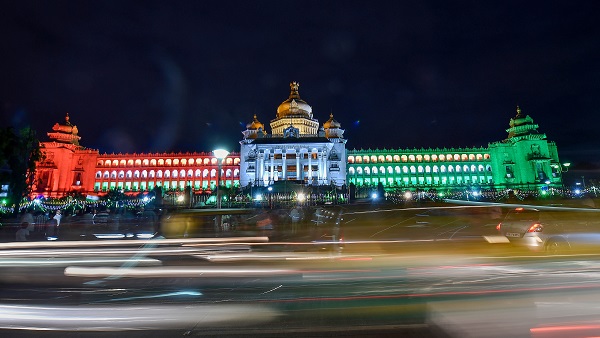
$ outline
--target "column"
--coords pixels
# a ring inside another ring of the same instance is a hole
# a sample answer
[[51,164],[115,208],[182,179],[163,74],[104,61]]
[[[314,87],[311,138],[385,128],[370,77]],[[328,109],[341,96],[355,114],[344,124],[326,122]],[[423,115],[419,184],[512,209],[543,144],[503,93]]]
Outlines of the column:
[[285,180],[286,178],[286,155],[288,155],[284,152],[283,154],[282,152],[282,179]]
[[300,156],[301,156],[297,150],[296,152],[296,179],[299,180],[301,179],[300,172],[301,174],[300,165]]
[[312,152],[309,151],[308,156],[308,176],[309,182],[313,183],[312,182]]
[[274,153],[275,155],[274,151],[271,155],[270,153],[271,158],[270,165],[270,182],[274,182]]

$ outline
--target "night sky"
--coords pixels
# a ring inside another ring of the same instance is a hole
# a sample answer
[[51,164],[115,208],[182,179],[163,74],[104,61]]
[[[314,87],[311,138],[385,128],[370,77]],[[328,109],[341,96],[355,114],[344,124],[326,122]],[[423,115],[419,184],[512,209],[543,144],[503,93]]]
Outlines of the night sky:
[[72,123],[78,126],[82,145],[107,152],[209,151],[219,146],[238,152],[241,133],[254,114],[266,125],[275,118],[277,106],[289,96],[289,82],[299,81],[301,97],[312,106],[315,117],[323,124],[331,113],[343,125],[348,149],[484,146],[507,137],[506,129],[518,105],[540,125],[540,131],[557,143],[562,161],[600,163],[600,3],[593,1],[193,1],[2,1],[0,13],[0,100],[3,126],[33,126],[41,140],[48,140],[46,133],[69,112]]

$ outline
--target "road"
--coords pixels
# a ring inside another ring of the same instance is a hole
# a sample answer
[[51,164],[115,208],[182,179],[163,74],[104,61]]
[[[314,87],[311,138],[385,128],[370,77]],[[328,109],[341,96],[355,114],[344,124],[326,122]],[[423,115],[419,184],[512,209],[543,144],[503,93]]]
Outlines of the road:
[[550,256],[518,250],[505,244],[491,244],[483,239],[493,224],[487,217],[466,217],[426,216],[423,209],[401,210],[383,208],[379,210],[356,210],[345,212],[339,222],[344,231],[344,244],[302,240],[312,235],[300,231],[276,234],[277,243],[259,236],[230,240],[225,238],[133,241],[63,241],[36,243],[7,243],[0,246],[0,300],[0,327],[11,336],[147,336],[275,336],[367,336],[402,335],[418,337],[531,337],[570,336],[564,333],[600,334],[600,327],[596,326],[600,263],[596,255],[572,255]]

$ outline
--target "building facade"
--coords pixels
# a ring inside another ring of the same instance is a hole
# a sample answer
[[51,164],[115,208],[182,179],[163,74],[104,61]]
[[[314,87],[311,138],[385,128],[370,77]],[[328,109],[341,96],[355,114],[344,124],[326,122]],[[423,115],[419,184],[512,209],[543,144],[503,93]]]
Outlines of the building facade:
[[[456,190],[472,187],[480,189],[545,189],[562,187],[562,168],[555,143],[548,140],[530,116],[526,115],[517,106],[517,115],[509,121],[508,135],[506,139],[490,143],[485,147],[462,148],[346,150],[343,130],[331,113],[329,120],[321,124],[313,115],[311,106],[299,97],[299,83],[293,82],[290,86],[290,96],[278,106],[275,118],[270,121],[271,134],[267,133],[263,124],[255,116],[243,132],[239,153],[232,153],[222,162],[221,184],[230,187],[265,187],[280,182],[292,182],[304,185],[344,187],[351,184],[361,187],[382,185],[386,188],[417,189],[439,189]],[[48,134],[50,141],[40,142],[45,158],[38,163],[32,197],[62,197],[76,193],[87,195],[103,195],[114,189],[130,195],[148,192],[160,186],[163,191],[182,191],[188,187],[195,193],[210,193],[217,185],[218,160],[211,152],[175,153],[103,154],[96,150],[81,146],[77,127],[71,123],[68,113],[64,124],[56,123]]]
[[346,141],[343,137],[344,131],[339,123],[330,114],[330,119],[321,125],[313,116],[312,107],[299,97],[299,83],[294,82],[290,84],[291,91],[288,99],[281,103],[277,109],[276,118],[270,121],[271,134],[266,133],[263,124],[258,121],[255,114],[253,121],[247,125],[247,129],[243,133],[243,139],[240,143],[240,185],[244,187],[255,186],[268,186],[280,181],[292,181],[302,184],[319,186],[332,185],[340,187],[346,184]]
[[112,154],[100,154],[98,150],[85,148],[79,144],[80,137],[76,126],[71,123],[68,113],[64,124],[56,123],[48,134],[50,141],[41,143],[41,149],[45,158],[37,164],[36,183],[32,190],[32,197],[60,198],[75,193],[94,196],[101,196],[114,189],[129,195],[151,191],[156,187],[160,187],[165,191],[182,191],[189,186],[194,193],[210,192],[215,188],[219,177],[223,186],[234,187],[239,186],[239,153],[231,153],[222,163],[221,177],[217,175],[218,165],[217,158],[210,152],[176,153]]

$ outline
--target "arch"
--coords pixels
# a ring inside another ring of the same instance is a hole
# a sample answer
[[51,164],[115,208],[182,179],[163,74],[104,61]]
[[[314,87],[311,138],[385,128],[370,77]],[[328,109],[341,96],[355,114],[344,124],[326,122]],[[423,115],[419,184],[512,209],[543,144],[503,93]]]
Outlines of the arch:
[[196,166],[197,165],[201,165],[202,164],[202,160],[201,158],[197,158],[195,161]]
[[126,160],[123,159],[119,161],[119,166],[124,167],[126,166]]
[[377,167],[373,166],[371,170],[372,174],[376,175],[377,173],[378,175],[378,171]]
[[125,174],[125,173],[122,169],[120,172],[119,170],[118,177],[119,179],[124,178]]
[[418,162],[422,162],[423,160],[423,156],[419,154],[419,155],[416,156],[417,163]]
[[360,163],[358,164],[362,163],[362,158],[359,156],[357,156],[356,159],[356,163]]
[[417,168],[417,170],[419,173],[423,173],[424,169],[423,170],[423,166],[419,165]]
[[235,159],[234,157],[234,165],[239,165],[240,161],[240,158],[236,157]]
[[216,177],[216,169],[211,169],[210,172],[210,177],[212,178]]
[[487,164],[489,165],[486,165],[486,171],[488,172],[492,172],[492,169],[491,165]]
[[139,178],[140,176],[140,171],[138,170],[137,169],[134,173],[134,178]]
[[440,171],[441,173],[445,173],[446,171],[446,167],[445,165],[441,165],[440,167]]
[[150,165],[152,166],[156,166],[157,162],[156,159],[151,159],[150,161]]
[[401,170],[400,166],[395,166],[394,168],[394,172],[397,174],[401,174]]
[[188,162],[187,163],[187,159],[181,159],[180,162],[182,166],[187,166]]
[[439,171],[439,169],[437,165],[434,165],[432,169],[433,173],[438,173]]
[[101,171],[97,171],[95,175],[95,179],[96,178],[98,179],[102,177],[102,173]]
[[394,155],[393,158],[393,162],[400,162],[400,156],[398,155]]
[[111,173],[111,179],[116,179],[117,177],[117,172],[113,170]]
[[131,159],[130,158],[127,162],[127,166],[133,166],[133,160]]
[[476,171],[476,166],[475,165],[471,165],[470,170],[472,172],[476,172],[477,170]]
[[475,159],[475,155],[473,154],[469,154],[468,156],[470,161],[474,161]]
[[227,158],[225,161],[227,165],[232,165],[232,163],[233,159],[231,158]]
[[231,169],[227,169],[225,173],[225,177],[231,177],[232,171]]
[[158,161],[158,165],[160,166],[164,166],[165,162],[164,163],[164,159],[159,159]]
[[413,155],[409,155],[408,158],[409,161],[411,162],[415,162],[415,156]]
[[464,165],[462,168],[462,171],[466,173],[470,172],[470,169],[468,165]]
[[[188,178],[192,178],[194,175],[194,173],[192,169],[189,169],[187,172],[187,173],[186,177]],[[183,169],[182,172],[184,171]]]
[[130,170],[129,169],[126,173],[126,178],[132,178],[132,171]]
[[425,166],[425,172],[427,173],[431,173],[431,167],[429,166]]
[[148,166],[149,165],[149,161],[148,159],[144,159],[142,162],[143,167],[144,166]]
[[385,162],[385,157],[383,155],[379,155],[377,159],[379,163],[381,163]]
[[379,173],[381,174],[385,174],[385,172],[386,172],[384,167],[382,166],[380,166],[379,169]]
[[392,166],[388,166],[387,169],[387,173],[389,174],[393,174],[394,170],[393,172],[393,168]]
[[416,167],[414,166],[410,166],[410,173],[412,174],[416,174]]
[[357,167],[357,173],[358,175],[362,175],[363,173],[363,171],[361,167]]
[[180,160],[178,159],[173,159],[172,161],[172,165],[175,166],[179,166],[180,164]]
[[200,169],[196,169],[194,176],[197,178],[200,178],[201,176],[201,171]]
[[401,157],[401,161],[404,162],[408,162],[408,157],[406,155],[402,155]]
[[437,162],[438,160],[438,156],[435,154],[434,153],[431,157],[432,162]]
[[155,176],[155,172],[154,170],[150,170],[149,173],[149,178],[154,178]]
[[446,161],[446,156],[444,154],[440,154],[439,156],[439,160],[442,161]]
[[165,162],[165,165],[168,166],[172,166],[172,161],[171,159],[167,159]]
[[349,175],[354,175],[355,173],[355,169],[352,167],[350,167],[348,171],[349,173]]
[[163,177],[163,173],[162,170],[158,170],[156,174],[157,179],[158,178],[162,178]]
[[370,159],[371,163],[377,163],[377,161],[378,161],[376,156],[375,155],[371,155]]
[[347,160],[349,164],[353,164],[354,162],[354,156],[348,156],[348,159]]
[[468,155],[466,154],[462,154],[461,157],[461,161],[467,161],[468,159]]
[[170,178],[171,176],[171,172],[169,170],[165,170],[164,173],[164,177],[166,178]]
[[209,170],[208,169],[204,169],[203,172],[202,176],[203,178],[207,178],[209,174]]
[[364,170],[365,175],[370,175],[370,169],[369,167],[365,167]]
[[233,172],[234,177],[238,177],[239,175],[239,169],[235,168],[237,169],[234,169],[234,174]]
[[112,162],[112,166],[116,166],[115,167],[119,165],[118,162],[118,160],[113,160]]
[[218,163],[217,164],[217,159],[216,158],[212,158],[211,160],[211,164],[213,165],[217,165]]
[[479,166],[478,164],[478,171],[480,172],[484,172],[484,167],[481,163]]
[[461,168],[460,165],[456,165],[455,170],[455,172],[460,173],[461,172]]
[[431,158],[430,159],[430,155],[427,155],[427,154],[423,156],[424,161],[426,162],[430,162]]
[[141,166],[141,160],[140,159],[136,159],[135,164],[135,166]]
[[453,173],[454,171],[454,166],[450,165],[448,167],[448,171],[449,173]]
[[204,165],[209,165],[210,163],[210,159],[209,158],[205,158],[204,161]]
[[392,156],[390,155],[386,155],[385,158],[385,162],[392,162]]
[[404,166],[403,165],[402,170],[404,174],[408,174],[409,170],[410,169],[406,166]]
[[103,176],[104,179],[108,179],[109,177],[109,172],[107,171],[105,171],[103,175]]
[[367,155],[363,156],[363,163],[370,163],[369,156],[365,156]]
[[490,159],[490,155],[489,154],[485,154],[484,155],[483,154],[484,160],[489,160]]

